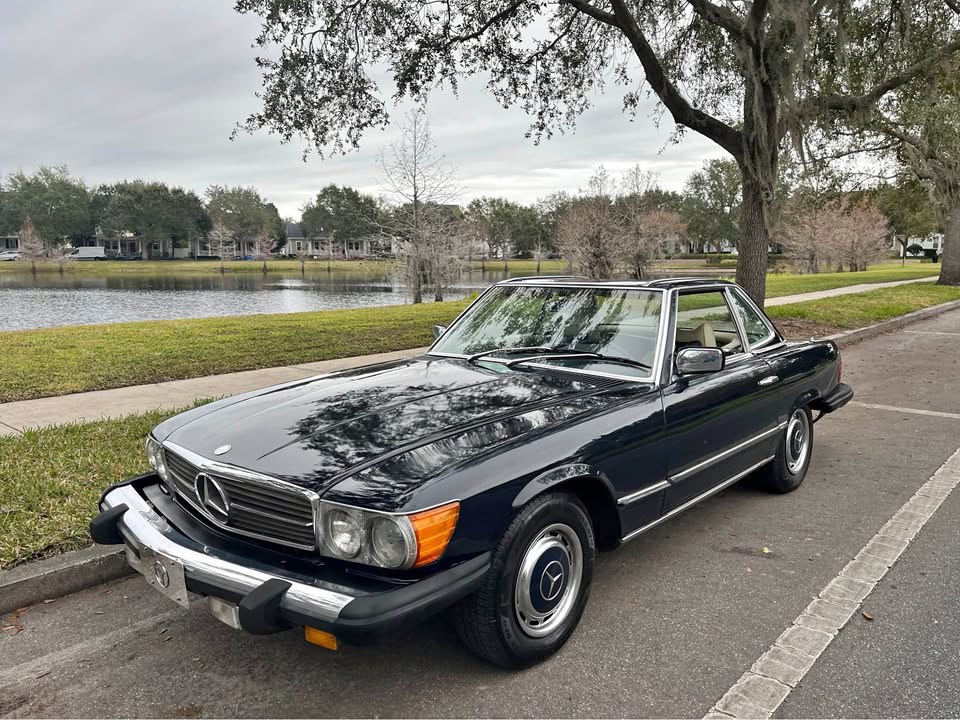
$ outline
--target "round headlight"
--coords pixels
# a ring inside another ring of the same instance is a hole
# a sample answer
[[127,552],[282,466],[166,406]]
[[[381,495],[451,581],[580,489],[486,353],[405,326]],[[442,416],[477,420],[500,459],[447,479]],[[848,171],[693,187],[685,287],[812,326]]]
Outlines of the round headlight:
[[157,469],[157,459],[159,444],[154,438],[148,436],[145,445],[149,463],[153,469]]
[[326,537],[332,548],[339,554],[346,558],[353,558],[358,554],[361,548],[362,535],[360,525],[352,514],[344,510],[335,509],[327,512],[325,521]]
[[408,550],[405,536],[401,528],[393,519],[386,517],[377,517],[372,522],[370,528],[370,542],[372,551],[379,563],[388,568],[400,567],[406,561]]
[[166,464],[164,454],[162,449],[158,449],[156,455],[156,465],[154,466],[162,480],[167,481],[168,479],[168,473]]

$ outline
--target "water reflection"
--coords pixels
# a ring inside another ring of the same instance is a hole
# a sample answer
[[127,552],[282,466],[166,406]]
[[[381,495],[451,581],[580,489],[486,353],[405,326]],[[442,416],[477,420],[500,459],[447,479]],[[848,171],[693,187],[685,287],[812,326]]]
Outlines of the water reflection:
[[[96,275],[84,268],[84,272],[39,273],[35,276],[28,272],[0,273],[0,331],[69,325],[275,313],[285,313],[402,304],[409,303],[408,290],[387,271],[375,269],[327,272],[322,270],[302,275],[298,273],[182,273],[154,274],[134,272]],[[494,282],[524,273],[505,272],[501,270],[467,272],[446,296],[447,300],[462,298]]]

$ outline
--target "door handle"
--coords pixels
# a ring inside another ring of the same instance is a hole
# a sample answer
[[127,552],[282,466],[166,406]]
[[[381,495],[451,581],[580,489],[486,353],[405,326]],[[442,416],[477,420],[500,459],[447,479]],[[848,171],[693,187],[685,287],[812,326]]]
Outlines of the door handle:
[[764,387],[772,385],[778,382],[780,378],[776,375],[771,375],[766,377],[765,377],[758,381],[758,386]]

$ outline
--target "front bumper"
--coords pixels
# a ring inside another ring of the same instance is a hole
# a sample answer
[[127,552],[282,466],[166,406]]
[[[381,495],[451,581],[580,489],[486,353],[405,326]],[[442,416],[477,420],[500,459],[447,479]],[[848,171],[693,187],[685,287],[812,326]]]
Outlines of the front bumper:
[[157,587],[157,562],[179,575],[181,565],[185,587],[182,602],[175,589],[165,585],[162,591],[176,601],[186,605],[186,591],[237,603],[239,627],[258,634],[276,631],[299,625],[315,627],[346,637],[381,634],[397,626],[421,620],[460,600],[478,587],[490,565],[489,552],[417,581],[379,592],[357,591],[340,583],[332,583],[294,573],[264,571],[238,555],[219,551],[208,545],[198,545],[182,534],[147,500],[134,483],[125,483],[108,490],[100,501],[101,514],[91,522],[91,537],[100,544],[125,544],[129,564]]

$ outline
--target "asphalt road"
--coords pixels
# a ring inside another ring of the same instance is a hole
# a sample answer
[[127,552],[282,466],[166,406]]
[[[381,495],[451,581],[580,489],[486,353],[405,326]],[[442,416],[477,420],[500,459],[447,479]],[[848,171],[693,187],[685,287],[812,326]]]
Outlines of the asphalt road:
[[[507,674],[469,656],[443,618],[404,632],[379,645],[348,647],[334,654],[306,643],[296,631],[261,638],[236,632],[210,617],[201,606],[184,611],[155,593],[138,576],[32,608],[19,619],[23,632],[0,634],[0,716],[233,716],[256,717],[335,716],[638,716],[701,717],[728,690],[820,591],[960,445],[960,312],[954,312],[844,350],[845,380],[856,388],[858,402],[939,413],[932,415],[852,405],[817,424],[814,462],[801,490],[776,497],[739,484],[599,560],[589,607],[575,636],[556,657],[530,670]],[[875,621],[855,616],[780,709],[780,716],[960,716],[956,647],[960,619],[954,591],[960,569],[958,548],[960,496],[946,502],[867,601]]]

